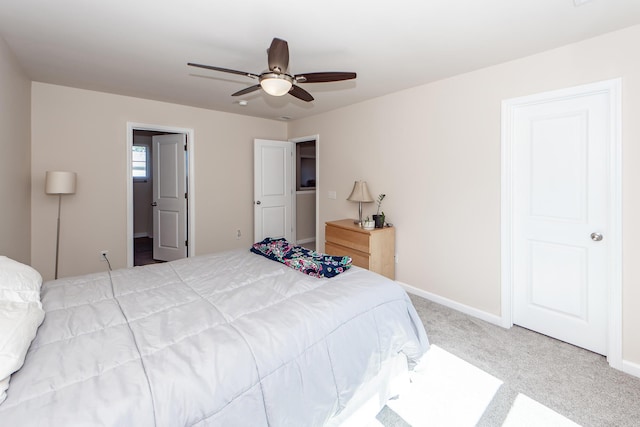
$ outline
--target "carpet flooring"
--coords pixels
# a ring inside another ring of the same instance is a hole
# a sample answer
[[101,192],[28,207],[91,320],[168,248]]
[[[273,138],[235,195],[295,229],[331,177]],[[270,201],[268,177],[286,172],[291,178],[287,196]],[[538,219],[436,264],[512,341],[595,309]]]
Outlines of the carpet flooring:
[[[438,352],[450,355],[458,364],[466,362],[497,381],[498,386],[493,390],[485,406],[472,424],[463,424],[440,420],[434,424],[429,422],[429,414],[424,414],[424,423],[411,424],[390,408],[394,406],[391,402],[378,414],[377,422],[384,427],[402,427],[424,425],[477,425],[482,427],[515,425],[538,426],[560,425],[605,426],[640,426],[640,379],[609,367],[605,357],[517,326],[508,330],[415,296],[410,296],[424,324],[431,343]],[[512,408],[538,407],[543,409],[537,414],[517,418]],[[453,405],[454,411],[464,411],[469,409],[463,404]],[[465,381],[461,377],[451,376],[447,382]],[[463,391],[468,387],[461,383],[458,390]]]

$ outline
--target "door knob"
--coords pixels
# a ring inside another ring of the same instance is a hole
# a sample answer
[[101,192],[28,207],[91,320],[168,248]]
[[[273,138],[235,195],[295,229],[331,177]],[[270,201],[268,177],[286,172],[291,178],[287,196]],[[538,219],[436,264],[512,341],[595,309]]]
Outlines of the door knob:
[[261,204],[261,201],[256,201],[256,204],[259,205]]
[[596,232],[593,233],[592,232],[590,236],[593,241],[599,241],[603,240],[603,235],[599,233],[594,233]]
[[157,202],[153,202],[152,201],[151,206],[155,206],[153,207],[157,206]]

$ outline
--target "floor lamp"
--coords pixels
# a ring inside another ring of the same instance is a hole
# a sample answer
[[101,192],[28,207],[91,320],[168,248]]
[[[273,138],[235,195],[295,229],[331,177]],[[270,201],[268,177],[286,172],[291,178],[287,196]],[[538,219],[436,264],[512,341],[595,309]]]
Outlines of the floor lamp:
[[59,251],[60,229],[61,198],[63,194],[75,194],[76,190],[76,172],[58,171],[47,171],[45,189],[46,194],[53,194],[58,195],[58,210],[57,225],[56,246],[55,269],[55,279],[58,279],[58,263]]

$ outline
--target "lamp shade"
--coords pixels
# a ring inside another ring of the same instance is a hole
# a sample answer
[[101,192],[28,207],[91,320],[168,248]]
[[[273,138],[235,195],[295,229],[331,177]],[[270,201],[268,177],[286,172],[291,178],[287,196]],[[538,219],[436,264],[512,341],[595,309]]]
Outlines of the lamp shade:
[[46,171],[46,179],[45,190],[46,194],[74,194],[76,191],[76,178],[77,174],[75,172],[61,171]]
[[355,181],[353,189],[347,200],[355,202],[373,202],[374,200],[370,194],[367,186],[366,181]]

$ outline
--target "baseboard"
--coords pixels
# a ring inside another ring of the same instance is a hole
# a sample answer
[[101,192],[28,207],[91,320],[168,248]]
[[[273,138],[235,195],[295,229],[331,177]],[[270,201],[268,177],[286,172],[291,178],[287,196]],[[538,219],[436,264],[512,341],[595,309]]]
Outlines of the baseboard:
[[640,378],[640,364],[638,364],[631,362],[623,360],[622,363],[622,371],[630,375]]
[[148,232],[143,232],[139,233],[134,233],[133,237],[135,238],[150,237]]
[[314,242],[316,241],[315,237],[311,237],[309,238],[296,240],[296,244],[298,245],[303,244]]
[[461,312],[496,325],[502,327],[504,327],[502,323],[502,318],[500,317],[457,302],[420,289],[414,287],[402,282],[396,282],[401,285],[407,292],[421,297],[434,302]]

